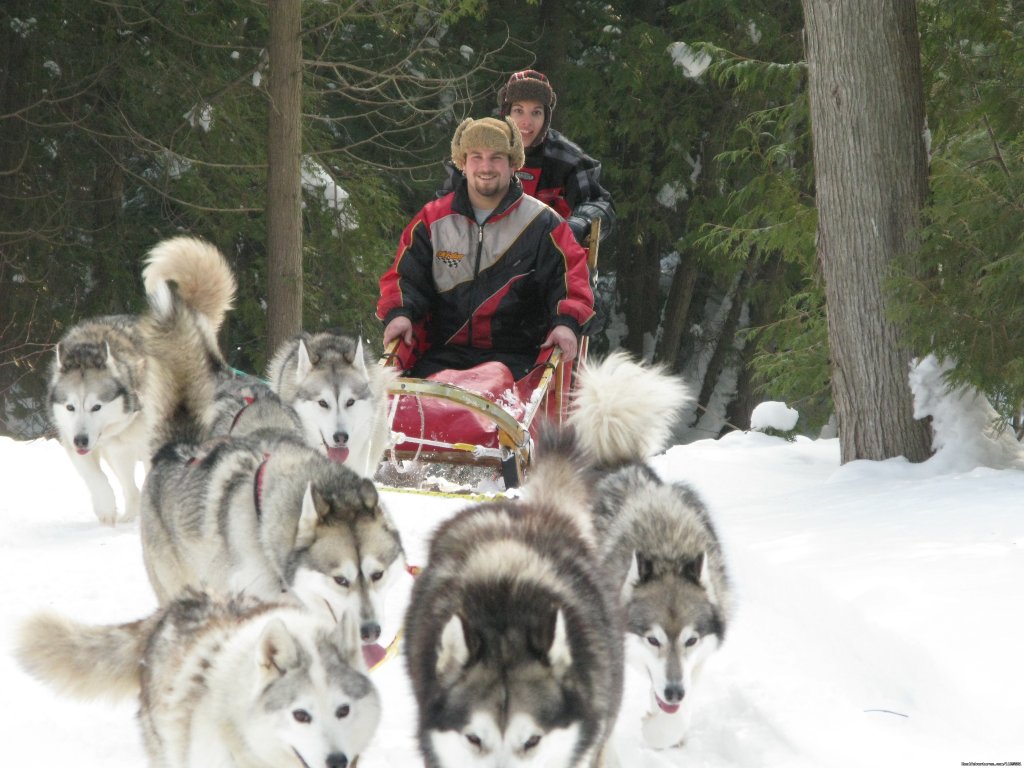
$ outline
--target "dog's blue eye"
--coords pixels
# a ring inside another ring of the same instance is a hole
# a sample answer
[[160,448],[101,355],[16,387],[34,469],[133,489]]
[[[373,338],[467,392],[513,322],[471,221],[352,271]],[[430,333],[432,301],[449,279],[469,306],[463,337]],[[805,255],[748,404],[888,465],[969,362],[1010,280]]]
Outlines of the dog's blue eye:
[[323,399],[322,399],[318,401],[318,405],[322,408],[327,409],[329,408],[329,405],[327,401]]
[[350,586],[350,581],[346,578],[342,576],[337,576],[333,578],[337,584],[341,586],[346,588]]
[[298,722],[305,724],[312,722],[312,717],[307,711],[300,709],[292,711],[293,718]]
[[338,707],[335,713],[336,717],[340,719],[347,717],[350,713],[350,707],[347,703]]
[[524,743],[523,748],[527,751],[534,748],[540,743],[541,739],[540,735],[536,734],[532,736]]
[[659,648],[661,647],[661,643],[656,637],[652,636],[647,636],[647,642],[654,647]]

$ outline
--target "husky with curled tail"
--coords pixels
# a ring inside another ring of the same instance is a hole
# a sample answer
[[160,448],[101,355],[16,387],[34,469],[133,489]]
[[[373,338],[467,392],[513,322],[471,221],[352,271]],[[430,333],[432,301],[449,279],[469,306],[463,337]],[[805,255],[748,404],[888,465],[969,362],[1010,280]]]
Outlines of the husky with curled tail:
[[340,768],[353,764],[368,745],[382,713],[379,695],[363,668],[359,642],[349,621],[331,622],[292,604],[269,603],[239,596],[221,601],[200,593],[184,593],[149,617],[121,625],[89,626],[52,614],[39,614],[25,622],[17,642],[16,656],[24,670],[67,694],[86,699],[139,697],[138,716],[151,768],[275,768],[282,766]]
[[623,632],[617,592],[599,564],[592,531],[588,487],[572,443],[562,434],[551,432],[541,435],[539,452],[520,501],[504,500],[472,506],[442,524],[431,539],[427,563],[415,583],[406,617],[405,656],[419,710],[418,733],[420,750],[428,768],[510,767],[589,768],[618,765],[609,738],[620,706],[623,674]]
[[[103,523],[128,522],[137,517],[141,496],[135,477],[136,466],[141,461],[148,469],[152,440],[152,427],[165,416],[153,410],[150,393],[160,388],[161,375],[151,365],[151,355],[138,316],[120,315],[88,319],[73,326],[57,345],[50,373],[49,394],[51,417],[61,441],[77,471],[86,482],[97,518]],[[164,241],[151,252],[147,272],[152,282],[173,282],[182,301],[192,307],[210,334],[216,335],[233,300],[236,285],[229,269],[218,268],[222,258],[215,248],[195,238],[179,237]],[[118,519],[114,492],[101,466],[101,460],[107,464],[119,483],[124,499],[124,511]]]
[[594,491],[594,521],[601,558],[614,579],[626,613],[628,659],[642,666],[651,682],[651,704],[641,730],[650,747],[673,747],[685,741],[692,715],[694,686],[703,662],[722,644],[732,609],[731,591],[722,549],[707,508],[692,487],[682,483],[664,483],[646,461],[666,447],[673,422],[691,399],[684,382],[658,368],[640,365],[623,353],[616,353],[581,370],[570,423],[596,477]]
[[154,372],[148,394],[154,416],[152,467],[143,490],[141,529],[143,558],[149,579],[162,605],[189,588],[224,595],[243,593],[267,600],[280,599],[284,593],[334,619],[347,614],[368,647],[380,639],[383,602],[391,576],[404,569],[404,555],[397,529],[382,506],[373,483],[307,445],[294,431],[265,422],[228,435],[218,434],[217,386],[232,373],[222,358],[209,317],[218,309],[193,303],[182,291],[182,272],[205,280],[230,278],[230,269],[216,250],[157,247],[144,274],[151,309],[140,323]]

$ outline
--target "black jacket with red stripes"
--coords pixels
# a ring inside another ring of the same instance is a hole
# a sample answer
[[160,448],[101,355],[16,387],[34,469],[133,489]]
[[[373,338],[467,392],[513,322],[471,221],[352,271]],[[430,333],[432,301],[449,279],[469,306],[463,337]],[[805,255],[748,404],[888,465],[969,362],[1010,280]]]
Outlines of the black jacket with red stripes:
[[525,193],[514,177],[507,195],[482,225],[476,223],[464,177],[454,191],[425,205],[403,231],[393,264],[381,278],[376,316],[386,323],[403,314],[415,322],[425,320],[428,345],[457,345],[519,353],[536,353],[553,326],[564,325],[580,335],[594,313],[586,251],[577,243],[568,225],[549,207]]

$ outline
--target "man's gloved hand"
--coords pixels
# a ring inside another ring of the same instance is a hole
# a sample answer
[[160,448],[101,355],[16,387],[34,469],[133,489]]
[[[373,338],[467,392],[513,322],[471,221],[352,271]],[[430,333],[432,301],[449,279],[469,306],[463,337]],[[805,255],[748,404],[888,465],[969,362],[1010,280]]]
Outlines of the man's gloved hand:
[[573,233],[575,238],[580,245],[585,245],[590,233],[591,227],[590,222],[583,218],[578,216],[570,216],[567,221]]

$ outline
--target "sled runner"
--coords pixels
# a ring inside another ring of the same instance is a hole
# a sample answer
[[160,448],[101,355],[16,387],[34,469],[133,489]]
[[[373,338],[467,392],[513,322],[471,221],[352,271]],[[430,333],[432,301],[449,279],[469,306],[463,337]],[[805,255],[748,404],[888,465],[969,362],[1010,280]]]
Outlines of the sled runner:
[[[567,417],[571,394],[574,361],[564,362],[557,347],[541,350],[531,370],[516,382],[507,366],[498,362],[486,362],[467,370],[444,370],[422,379],[400,377],[389,388],[389,421],[393,439],[390,454],[394,459],[455,464],[492,465],[500,468],[506,488],[518,487],[530,462],[533,436],[543,420],[560,423]],[[414,362],[414,351],[400,339],[390,345],[381,361],[382,365],[408,370]],[[596,275],[600,220],[594,220],[591,229],[588,259],[592,277]],[[582,337],[577,359],[584,363],[587,350],[587,337]]]

